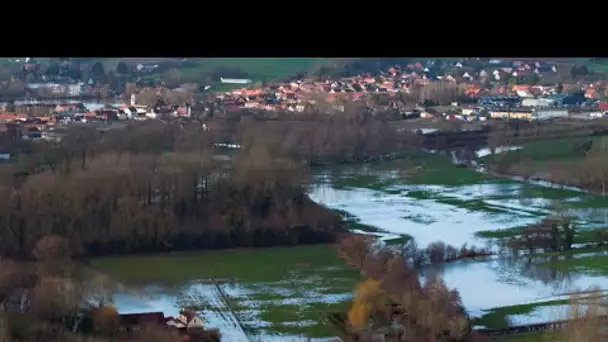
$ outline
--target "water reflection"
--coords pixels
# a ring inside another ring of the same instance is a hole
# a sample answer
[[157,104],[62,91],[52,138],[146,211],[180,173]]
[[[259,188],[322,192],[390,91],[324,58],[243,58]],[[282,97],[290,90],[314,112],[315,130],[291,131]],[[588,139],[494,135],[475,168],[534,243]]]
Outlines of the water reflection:
[[[373,225],[392,233],[410,234],[422,247],[438,240],[456,246],[489,244],[488,240],[476,238],[475,232],[480,231],[503,229],[530,224],[556,212],[575,218],[578,229],[594,229],[608,224],[608,209],[583,206],[591,195],[571,188],[560,189],[547,183],[539,182],[526,183],[514,181],[482,182],[475,184],[456,186],[396,184],[384,189],[374,190],[355,185],[347,188],[333,188],[331,183],[342,175],[334,170],[330,175],[325,172],[326,182],[312,187],[310,194],[313,199],[330,207],[342,209],[356,216],[361,223]],[[495,258],[491,260],[459,262],[447,265],[442,272],[448,286],[458,290],[467,309],[474,315],[490,308],[566,298],[566,293],[584,290],[596,285],[602,288],[608,287],[608,278],[591,276],[560,268],[546,267],[565,257],[554,256],[545,258]],[[387,180],[395,174],[387,171],[382,172],[367,168],[365,172]],[[349,167],[347,174],[352,176],[354,170]],[[552,317],[541,317],[546,321]]]
[[562,270],[546,266],[549,264],[573,258],[572,254],[565,256],[531,257],[527,256],[515,257],[504,257],[497,259],[497,264],[503,269],[509,269],[519,271],[518,275],[554,288],[558,290],[570,283],[575,279],[576,275],[568,269]]

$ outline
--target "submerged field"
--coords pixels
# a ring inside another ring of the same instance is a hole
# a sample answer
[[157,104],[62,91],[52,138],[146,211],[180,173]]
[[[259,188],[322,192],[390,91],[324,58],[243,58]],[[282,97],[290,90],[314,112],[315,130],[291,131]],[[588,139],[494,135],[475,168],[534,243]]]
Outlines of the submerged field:
[[[313,198],[327,205],[356,215],[361,223],[376,226],[395,234],[408,234],[422,246],[440,240],[457,247],[474,245],[492,248],[497,237],[506,236],[528,224],[537,222],[548,215],[555,214],[573,216],[580,231],[576,242],[583,243],[594,231],[608,227],[608,199],[576,190],[538,183],[525,183],[504,178],[496,178],[467,169],[455,167],[435,156],[430,156],[422,161],[402,161],[341,170],[332,175],[331,169],[313,192]],[[459,290],[464,304],[472,315],[480,318],[475,322],[480,326],[497,328],[512,324],[538,323],[554,319],[564,318],[566,301],[569,293],[585,290],[594,285],[604,288],[608,286],[608,269],[601,264],[607,260],[602,248],[597,248],[517,260],[499,259],[463,262],[446,266],[443,275],[448,285]],[[425,165],[420,172],[407,172],[416,163]],[[475,278],[475,285],[469,282]]]
[[167,315],[176,315],[180,307],[188,307],[201,311],[207,324],[220,328],[227,340],[247,340],[246,336],[263,337],[264,341],[278,339],[282,336],[331,337],[335,333],[322,323],[322,312],[345,310],[345,303],[350,298],[354,284],[359,276],[358,271],[346,267],[337,255],[336,249],[329,245],[250,249],[216,252],[182,253],[142,257],[108,258],[92,260],[94,266],[118,279],[134,285],[145,285],[146,296],[118,295],[116,299],[118,308],[123,312],[162,311]]
[[[496,238],[512,234],[525,225],[557,212],[574,217],[582,232],[578,238],[584,240],[585,233],[608,226],[608,199],[578,191],[524,183],[503,178],[497,179],[468,169],[458,168],[437,155],[419,155],[405,160],[317,170],[316,181],[310,192],[313,199],[343,213],[354,229],[383,236],[390,243],[399,243],[413,237],[421,247],[440,239],[457,247],[474,245],[491,247]],[[150,297],[117,296],[117,305],[122,312],[159,310],[175,316],[180,306],[191,306],[201,311],[209,325],[219,327],[227,338],[237,340],[252,336],[263,336],[263,340],[282,339],[291,340],[295,337],[331,338],[335,333],[323,324],[320,314],[325,311],[344,310],[359,276],[358,272],[345,266],[332,246],[302,246],[281,248],[175,254],[160,256],[95,259],[93,265],[122,280],[144,286]],[[594,285],[608,288],[606,257],[601,249],[575,251],[567,255],[545,255],[530,259],[495,259],[453,263],[446,266],[443,275],[449,287],[459,289],[464,305],[480,326],[491,327],[540,322],[563,317],[565,303],[570,292],[585,290]]]

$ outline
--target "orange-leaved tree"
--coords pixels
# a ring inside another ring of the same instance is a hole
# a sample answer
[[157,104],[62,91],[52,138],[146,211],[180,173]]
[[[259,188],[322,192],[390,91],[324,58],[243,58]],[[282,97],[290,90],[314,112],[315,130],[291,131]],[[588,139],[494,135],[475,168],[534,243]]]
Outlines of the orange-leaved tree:
[[355,296],[348,312],[348,321],[351,326],[352,327],[358,330],[364,328],[368,322],[371,314],[384,302],[385,295],[381,289],[379,281],[370,278],[365,280],[357,285]]

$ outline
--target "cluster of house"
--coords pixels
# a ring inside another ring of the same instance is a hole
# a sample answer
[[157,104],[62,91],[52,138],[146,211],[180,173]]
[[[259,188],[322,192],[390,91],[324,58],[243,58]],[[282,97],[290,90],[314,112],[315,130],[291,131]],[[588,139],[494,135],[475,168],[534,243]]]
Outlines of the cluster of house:
[[303,111],[306,103],[313,101],[320,95],[329,102],[339,97],[349,100],[356,100],[365,94],[376,93],[395,94],[401,92],[409,92],[412,86],[428,84],[433,81],[442,80],[469,85],[465,94],[472,96],[478,96],[491,91],[484,85],[486,81],[494,82],[509,78],[522,81],[533,74],[544,78],[557,72],[557,66],[546,62],[525,63],[516,61],[512,62],[505,62],[501,60],[490,60],[483,66],[477,61],[470,61],[464,60],[439,64],[435,60],[413,63],[402,66],[395,66],[374,76],[370,75],[363,75],[332,80],[317,81],[311,78],[296,80],[282,84],[259,88],[243,88],[217,95],[228,105],[228,110],[239,108],[255,108],[271,110]]
[[[303,112],[309,104],[325,101],[339,109],[340,105],[334,101],[339,98],[348,101],[356,101],[368,94],[382,94],[395,95],[401,92],[408,93],[415,85],[425,85],[437,80],[466,84],[465,93],[470,99],[469,103],[476,102],[476,106],[458,106],[445,112],[444,118],[462,118],[468,120],[481,120],[491,118],[536,119],[568,116],[576,107],[579,117],[581,108],[586,110],[591,117],[604,116],[597,114],[608,110],[608,104],[599,100],[608,96],[608,80],[587,84],[562,84],[554,83],[550,86],[518,83],[532,75],[540,76],[544,82],[557,74],[557,65],[545,62],[504,61],[498,59],[481,62],[477,59],[469,58],[451,62],[431,60],[392,67],[375,75],[364,75],[319,81],[311,78],[295,80],[263,87],[251,87],[251,80],[241,80],[245,88],[215,94],[225,112],[237,111],[246,108],[274,111]],[[106,106],[94,111],[88,109],[82,104],[69,104],[49,105],[49,115],[32,115],[9,113],[0,113],[0,130],[6,129],[6,123],[19,123],[33,135],[44,126],[48,127],[60,123],[84,122],[117,119],[143,120],[191,116],[192,105],[151,107],[137,104],[133,95],[129,104]],[[436,117],[435,113],[421,109],[417,111],[424,117]],[[390,101],[389,107],[401,108],[398,101]],[[513,81],[506,84],[495,82],[505,78]],[[240,80],[224,79],[238,85]],[[579,89],[578,93],[573,94],[571,89]]]
[[[475,115],[463,115],[469,120],[492,118],[540,119],[567,116],[572,108],[586,108],[590,117],[604,116],[598,114],[604,105],[600,98],[608,96],[608,81],[601,81],[587,84],[559,84],[557,76],[558,65],[546,62],[505,61],[496,59],[480,63],[478,59],[465,59],[448,63],[438,64],[433,60],[392,67],[376,76],[364,75],[333,80],[317,81],[311,78],[298,80],[261,88],[243,88],[217,95],[222,100],[227,111],[243,108],[254,108],[272,111],[303,111],[308,103],[313,103],[321,98],[330,103],[339,97],[345,100],[357,100],[366,94],[381,93],[392,95],[402,92],[408,93],[412,86],[428,84],[433,81],[442,80],[466,85],[465,95],[469,96],[472,102],[477,102],[477,106],[470,108],[463,108],[448,119],[470,111]],[[535,77],[547,84],[549,79],[554,81],[551,86],[530,84],[530,77]],[[510,79],[509,84],[501,84],[501,80]],[[578,91],[573,94],[567,93],[573,89]],[[427,116],[435,116],[427,112]]]
[[[159,106],[152,108],[148,106],[135,104],[135,97],[132,97],[130,104],[105,105],[95,110],[91,110],[83,103],[35,103],[19,105],[21,112],[0,111],[0,132],[12,130],[19,132],[24,139],[39,139],[56,140],[59,136],[53,132],[54,128],[59,125],[66,125],[74,123],[81,123],[116,120],[137,120],[158,119],[178,117],[188,117],[191,113],[191,106]],[[41,114],[33,115],[29,109],[34,106],[38,108],[45,107]]]

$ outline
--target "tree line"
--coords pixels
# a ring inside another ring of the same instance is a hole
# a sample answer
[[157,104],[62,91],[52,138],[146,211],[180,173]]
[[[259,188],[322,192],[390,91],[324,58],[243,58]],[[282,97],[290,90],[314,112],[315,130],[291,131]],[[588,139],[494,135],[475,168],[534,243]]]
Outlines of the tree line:
[[420,147],[421,141],[420,137],[410,132],[398,132],[390,123],[385,115],[372,115],[371,109],[361,104],[348,104],[343,112],[332,115],[325,115],[319,110],[314,108],[304,115],[293,114],[287,117],[293,120],[266,121],[256,120],[250,116],[240,124],[237,134],[237,139],[246,150],[261,145],[273,156],[282,157],[312,165],[324,165],[377,160],[383,158],[389,158],[396,153],[408,149]]
[[243,150],[235,154],[230,161],[216,160],[206,137],[196,125],[154,123],[133,125],[103,133],[87,129],[69,132],[59,144],[36,142],[33,153],[21,155],[16,164],[3,165],[0,182],[0,251],[3,255],[25,258],[35,242],[44,235],[55,234],[65,237],[74,251],[87,255],[174,250],[330,242],[344,229],[339,215],[312,202],[306,195],[309,174],[306,167],[292,160],[272,156],[261,146]]
[[[55,234],[65,237],[76,254],[84,255],[102,255],[114,253],[153,252],[172,250],[224,248],[331,242],[345,229],[340,215],[313,202],[307,196],[311,165],[365,161],[386,157],[401,149],[416,146],[416,135],[398,133],[387,121],[360,111],[349,110],[344,113],[328,116],[317,113],[313,120],[272,122],[252,119],[206,121],[213,130],[203,130],[198,122],[166,122],[154,121],[112,125],[98,129],[92,126],[67,128],[60,142],[34,141],[26,142],[8,133],[0,133],[0,140],[7,152],[18,155],[16,161],[0,165],[0,255],[26,258],[34,243],[44,235]],[[236,142],[243,146],[228,156],[213,145],[218,142]]]

